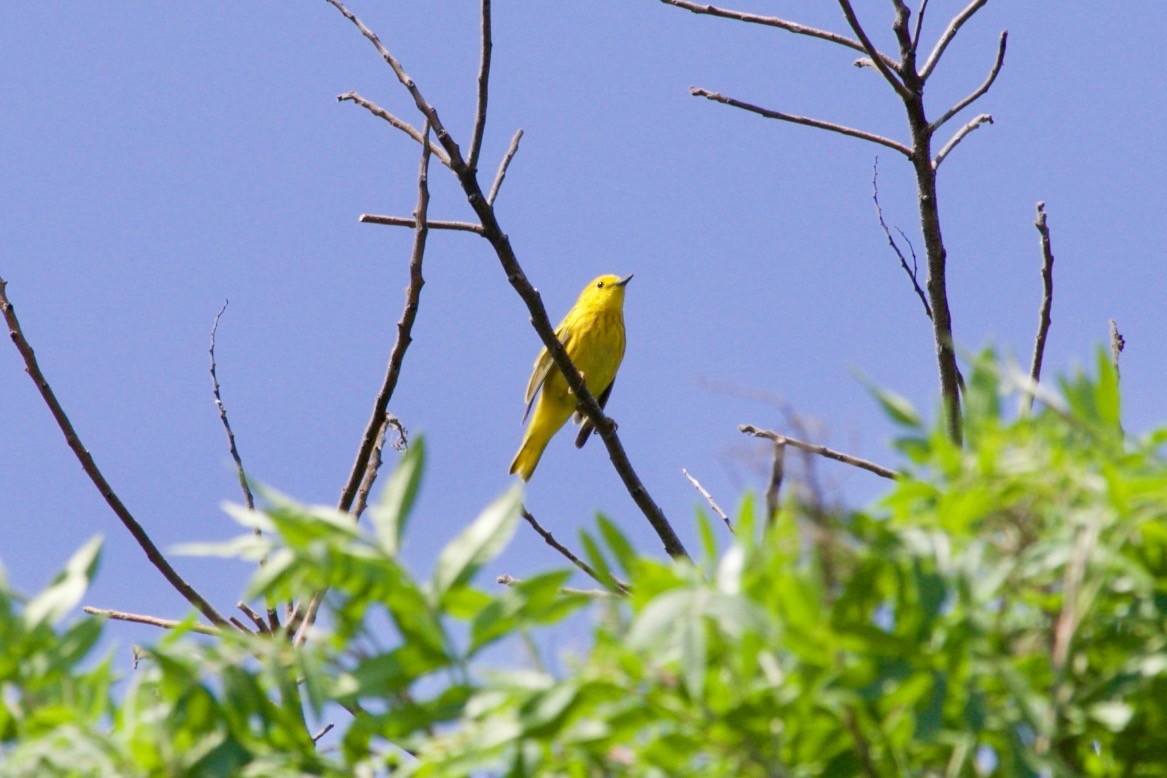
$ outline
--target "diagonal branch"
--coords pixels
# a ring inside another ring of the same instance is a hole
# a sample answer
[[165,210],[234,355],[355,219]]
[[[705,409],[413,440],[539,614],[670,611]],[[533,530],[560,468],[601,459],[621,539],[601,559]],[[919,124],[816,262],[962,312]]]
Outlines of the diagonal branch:
[[949,25],[942,34],[929,56],[919,74],[921,81],[926,80],[937,65],[941,57],[960,29],[977,11],[986,4],[989,0],[972,0],[972,2],[953,18]]
[[[1039,321],[1031,365],[1030,376],[1035,385],[1039,382],[1047,337],[1051,322],[1051,311],[1053,299],[1053,272],[1054,257],[1052,251],[1050,234],[1043,202],[1037,202],[1036,207],[1037,215],[1034,224],[1040,236],[1040,245],[1043,258],[1041,272],[1043,284],[1043,297],[1039,312]],[[1034,396],[1030,393],[1027,397],[1027,410],[1032,408]]]
[[929,0],[922,0],[919,8],[917,14],[913,37],[913,51],[918,50],[925,13],[927,9]]
[[[151,616],[89,606],[84,606],[82,610],[87,614],[106,617],[111,619],[155,626],[166,629],[170,629],[180,626],[184,622]],[[219,635],[221,630],[213,627],[195,622],[190,628],[192,631],[210,635]]]
[[785,462],[786,442],[775,442],[770,477],[765,495],[767,510],[767,522],[772,524],[776,520],[780,506],[780,491],[785,472]]
[[486,126],[492,49],[491,0],[481,0],[481,57],[478,80],[476,116],[467,164],[471,170],[476,170]]
[[723,521],[731,532],[734,533],[735,529],[732,522],[726,513],[718,504],[710,493],[683,467],[681,471],[683,475],[691,484],[706,500],[712,509]]
[[1003,65],[1007,45],[1008,31],[1003,31],[1000,36],[998,52],[994,65],[983,83],[975,90],[951,108],[937,120],[930,125],[930,130],[934,132],[957,114],[988,92],[995,81]]
[[917,272],[918,268],[914,251],[912,251],[913,259],[913,265],[909,268],[906,258],[891,234],[889,228],[884,219],[881,205],[879,201],[879,194],[877,182],[878,168],[878,156],[873,165],[873,199],[879,223],[885,234],[891,247],[898,257],[902,267],[912,282],[914,290],[922,303],[927,317],[932,320],[932,311],[925,292],[920,285]]
[[[416,229],[417,223],[414,218],[371,214],[362,214],[357,221],[364,223],[406,227],[412,229]],[[482,226],[470,222],[450,221],[427,221],[427,227],[431,229],[471,232],[482,235]]]
[[953,135],[953,136],[937,154],[932,163],[933,170],[937,170],[942,162],[951,152],[966,136],[979,127],[984,124],[994,124],[993,117],[989,114],[980,114],[971,120]]
[[[217,365],[215,353],[217,331],[221,317],[228,306],[229,301],[225,301],[214,320],[211,332],[209,349],[210,365],[210,374],[212,381],[213,398],[219,413],[221,422],[225,430],[228,440],[230,453],[234,462],[238,479],[248,510],[254,510],[255,505],[254,498],[247,480],[240,454],[238,450],[234,433],[229,421],[227,411],[221,396],[221,389],[217,376]],[[256,527],[254,533],[258,536],[262,534]]]
[[841,9],[846,19],[862,45],[863,49],[871,59],[875,66],[897,93],[905,100],[911,96],[910,92],[893,70],[885,61],[887,58],[875,48],[857,18],[849,0],[838,0]]
[[[828,41],[864,53],[869,53],[861,42],[839,34],[803,25],[776,17],[763,16],[750,13],[691,2],[687,0],[661,0],[663,3],[701,15],[707,15],[781,29],[793,33]],[[897,73],[900,65],[888,56],[880,55],[885,65]]]
[[518,150],[520,141],[524,133],[523,129],[519,129],[513,137],[510,145],[500,164],[487,198],[488,204],[494,204],[511,162]]
[[895,150],[908,157],[912,155],[911,149],[898,142],[875,134],[816,119],[779,112],[727,97],[719,93],[696,87],[690,87],[690,94],[754,113],[764,117],[804,125],[834,132],[885,146]]
[[[337,97],[338,102],[350,101],[364,108],[374,115],[384,120],[394,127],[400,130],[420,144],[423,140],[421,132],[408,123],[354,92],[350,91]],[[450,162],[449,158],[445,151],[435,144],[430,144],[431,151],[443,164],[448,166]]]
[[890,469],[863,459],[830,449],[824,446],[809,443],[750,425],[740,425],[739,430],[744,433],[756,437],[767,439],[777,444],[787,445],[862,469],[891,480],[896,480],[900,477],[896,472]]
[[[561,544],[549,531],[542,527],[532,514],[523,506],[521,510],[521,515],[528,523],[544,540],[547,544],[561,554],[579,569],[603,586],[610,586],[609,582],[604,580],[591,566],[576,555],[569,549]],[[629,593],[629,586],[612,576],[611,581],[621,593],[625,594]]]
[[143,550],[149,560],[187,601],[217,626],[226,626],[227,620],[187,582],[177,573],[114,491],[97,466],[95,460],[83,444],[38,365],[34,351],[24,335],[13,307],[6,294],[6,281],[0,277],[0,309],[7,324],[11,339],[22,356],[26,369],[86,474],[110,507]]

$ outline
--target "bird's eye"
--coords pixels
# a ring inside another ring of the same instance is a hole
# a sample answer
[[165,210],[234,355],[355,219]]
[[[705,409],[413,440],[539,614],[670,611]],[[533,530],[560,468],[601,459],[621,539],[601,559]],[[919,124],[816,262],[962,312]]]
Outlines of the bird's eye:
[[604,284],[603,281],[599,281],[596,285],[597,288],[603,288]]

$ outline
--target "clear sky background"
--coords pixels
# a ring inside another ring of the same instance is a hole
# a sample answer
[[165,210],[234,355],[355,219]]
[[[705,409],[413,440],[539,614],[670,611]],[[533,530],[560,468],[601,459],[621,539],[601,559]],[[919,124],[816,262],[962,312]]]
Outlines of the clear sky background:
[[[351,464],[397,329],[412,232],[356,223],[362,211],[407,215],[416,201],[417,144],[335,95],[353,89],[416,123],[406,96],[369,44],[323,0],[240,3],[6,3],[0,13],[0,272],[57,395],[112,484],[160,546],[230,537],[241,531],[218,507],[240,498],[210,390],[206,348],[214,313],[230,298],[219,334],[219,376],[246,464],[255,478],[306,501],[334,503]],[[791,432],[776,409],[740,394],[769,391],[818,422],[817,441],[894,465],[890,426],[854,376],[857,370],[932,412],[938,391],[930,325],[876,222],[871,199],[872,158],[880,156],[880,191],[887,221],[916,236],[915,186],[906,160],[864,142],[768,120],[688,95],[693,84],[773,108],[906,137],[902,108],[877,72],[852,68],[853,52],[776,30],[692,15],[650,0],[567,3],[496,0],[490,120],[481,168],[492,172],[517,127],[527,132],[498,202],[499,217],[555,322],[596,274],[635,273],[626,301],[628,351],[609,408],[640,477],[692,548],[697,495],[679,473],[686,466],[728,508],[765,483],[766,447],[736,431],[742,422]],[[942,166],[940,192],[956,338],[965,349],[995,344],[1028,364],[1041,290],[1033,203],[1046,200],[1058,264],[1046,376],[1088,363],[1114,317],[1129,342],[1122,363],[1126,427],[1139,432],[1163,423],[1164,194],[1167,184],[1163,46],[1167,4],[1140,0],[1124,3],[991,2],[960,34],[928,88],[932,116],[982,82],[1003,28],[1011,32],[1005,68],[992,92],[963,118],[987,110],[997,121],[970,136]],[[391,410],[429,443],[430,464],[405,553],[418,571],[509,482],[507,468],[521,435],[522,394],[539,341],[488,244],[471,234],[432,232],[419,318]],[[88,536],[107,536],[105,565],[87,603],[176,618],[188,609],[148,562],[84,476],[10,346],[0,348],[0,557],[19,590],[37,590]],[[472,121],[478,52],[477,2],[361,2],[351,5],[398,55],[465,147]],[[568,543],[602,509],[649,552],[661,547],[616,476],[598,440],[577,452],[566,434],[552,442],[526,494],[531,511]],[[240,563],[181,558],[176,566],[223,611],[235,602],[251,570]],[[563,562],[524,526],[492,572],[522,576]],[[752,2],[752,10],[845,31],[834,2]],[[822,463],[836,497],[862,504],[884,488],[872,475]],[[470,212],[448,171],[433,169],[431,217],[469,219]],[[855,4],[879,45],[893,51],[890,3],[862,0]],[[929,45],[962,3],[932,0],[925,37]],[[149,627],[115,626],[122,644],[152,638]]]

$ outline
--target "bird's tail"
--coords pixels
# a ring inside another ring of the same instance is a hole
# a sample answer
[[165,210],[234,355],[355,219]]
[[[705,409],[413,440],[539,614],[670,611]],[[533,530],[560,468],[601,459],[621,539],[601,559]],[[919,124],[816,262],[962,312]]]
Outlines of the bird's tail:
[[510,466],[510,473],[519,475],[524,482],[529,481],[549,441],[549,436],[531,434],[536,430],[536,425],[532,424],[524,437],[523,441]]

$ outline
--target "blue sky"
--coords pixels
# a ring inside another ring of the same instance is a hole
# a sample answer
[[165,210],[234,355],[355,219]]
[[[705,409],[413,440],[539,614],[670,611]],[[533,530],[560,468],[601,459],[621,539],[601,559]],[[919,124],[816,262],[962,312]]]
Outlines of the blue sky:
[[[408,214],[415,203],[416,144],[335,95],[353,90],[416,122],[406,97],[371,47],[323,0],[289,3],[9,3],[0,14],[0,271],[48,377],[110,482],[161,547],[237,534],[219,504],[240,499],[206,375],[209,326],[224,299],[231,299],[219,333],[219,375],[245,462],[255,478],[306,501],[334,503],[350,466],[391,346],[407,276],[411,232],[356,223],[360,212]],[[851,52],[784,32],[692,15],[648,0],[567,4],[497,1],[495,9],[495,69],[483,169],[492,171],[517,127],[527,132],[498,202],[500,220],[556,322],[593,275],[636,273],[627,296],[628,351],[609,409],[642,480],[692,547],[697,495],[679,474],[685,466],[727,507],[764,482],[765,447],[738,434],[741,422],[788,431],[776,409],[741,395],[754,389],[779,395],[816,424],[817,441],[893,465],[889,425],[854,376],[856,371],[932,410],[937,387],[929,324],[880,231],[871,202],[872,159],[878,153],[885,218],[915,236],[913,179],[903,158],[859,141],[764,119],[688,95],[695,85],[780,110],[821,117],[903,139],[903,111],[876,72],[851,68]],[[934,116],[985,78],[1002,28],[1011,31],[1006,65],[993,91],[966,115],[987,110],[997,122],[972,134],[942,166],[940,192],[956,338],[968,350],[992,343],[1028,361],[1041,296],[1034,202],[1046,200],[1054,240],[1056,293],[1045,375],[1087,363],[1115,317],[1129,344],[1122,363],[1127,429],[1142,431],[1163,423],[1160,371],[1167,357],[1161,322],[1165,114],[1158,78],[1167,7],[1153,2],[1060,5],[992,2],[962,31],[928,88]],[[471,234],[431,234],[419,320],[391,410],[429,442],[430,466],[405,553],[419,571],[508,482],[507,467],[521,436],[522,394],[539,341],[488,245]],[[11,347],[1,349],[0,558],[18,589],[36,590],[88,536],[107,536],[105,565],[87,603],[172,617],[186,611],[84,478]],[[464,145],[471,129],[478,50],[477,4],[466,1],[353,4],[401,59]],[[527,492],[530,509],[567,542],[602,509],[650,551],[660,548],[596,442],[576,452],[566,434],[552,442]],[[250,570],[217,560],[177,559],[178,568],[222,610],[234,604]],[[562,561],[525,527],[492,571],[520,576]],[[753,10],[844,31],[833,2],[754,3]],[[874,477],[824,462],[822,472],[839,498],[865,502],[883,487]],[[431,217],[467,219],[470,213],[448,170],[433,169]],[[892,50],[890,3],[856,3],[877,44]],[[962,3],[932,0],[924,39],[930,42]],[[149,638],[149,627],[119,626],[126,642]]]

